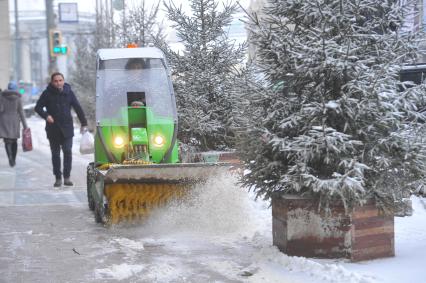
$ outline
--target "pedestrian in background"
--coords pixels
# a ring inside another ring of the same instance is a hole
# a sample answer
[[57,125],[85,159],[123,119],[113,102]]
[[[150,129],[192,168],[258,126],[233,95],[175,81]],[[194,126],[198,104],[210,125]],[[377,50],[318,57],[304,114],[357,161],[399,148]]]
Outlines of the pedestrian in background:
[[[64,82],[64,77],[62,73],[56,72],[51,75],[51,81],[40,97],[35,106],[35,110],[40,116],[46,120],[46,126],[45,128],[50,145],[52,157],[53,173],[56,177],[54,186],[58,187],[62,185],[62,176],[64,177],[64,186],[74,186],[70,178],[72,163],[72,148],[74,132],[73,121],[71,113],[71,108],[73,108],[77,115],[81,125],[81,132],[87,131],[87,121],[81,106],[72,90],[70,85]],[[61,159],[60,155],[61,147],[63,154],[63,172],[61,172]]]
[[8,89],[2,92],[0,96],[0,138],[4,138],[4,143],[10,166],[14,167],[16,163],[17,147],[17,140],[20,136],[20,123],[21,121],[25,130],[27,127],[25,116],[23,110],[21,99],[21,95],[17,91],[17,84],[14,82],[10,82],[8,85]]

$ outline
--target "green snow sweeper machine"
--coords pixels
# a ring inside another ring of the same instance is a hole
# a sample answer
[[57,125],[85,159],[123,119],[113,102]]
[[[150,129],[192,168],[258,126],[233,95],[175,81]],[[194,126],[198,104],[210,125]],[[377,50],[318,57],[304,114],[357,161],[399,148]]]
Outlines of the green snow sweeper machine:
[[94,162],[90,163],[87,169],[87,191],[89,208],[94,211],[96,221],[105,224],[142,221],[149,215],[151,210],[165,204],[171,200],[185,196],[194,184],[202,182],[227,168],[227,163],[179,163],[177,139],[177,120],[176,105],[169,71],[163,52],[157,48],[148,47],[142,48],[100,49],[97,54],[96,101],[96,126]]

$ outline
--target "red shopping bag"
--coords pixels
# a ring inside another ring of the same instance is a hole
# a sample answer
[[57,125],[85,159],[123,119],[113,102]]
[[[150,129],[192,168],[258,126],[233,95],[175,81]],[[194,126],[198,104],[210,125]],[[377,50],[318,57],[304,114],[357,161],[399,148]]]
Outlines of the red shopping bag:
[[24,152],[29,151],[30,151],[33,149],[32,145],[32,141],[31,132],[30,128],[27,128],[22,130],[22,147]]

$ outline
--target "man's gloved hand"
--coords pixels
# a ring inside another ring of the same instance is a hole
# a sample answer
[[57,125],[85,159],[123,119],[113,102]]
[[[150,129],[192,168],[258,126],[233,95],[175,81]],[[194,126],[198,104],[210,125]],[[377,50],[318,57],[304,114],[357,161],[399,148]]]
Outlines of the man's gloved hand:
[[82,126],[80,129],[80,133],[82,134],[88,131],[88,130],[87,126]]

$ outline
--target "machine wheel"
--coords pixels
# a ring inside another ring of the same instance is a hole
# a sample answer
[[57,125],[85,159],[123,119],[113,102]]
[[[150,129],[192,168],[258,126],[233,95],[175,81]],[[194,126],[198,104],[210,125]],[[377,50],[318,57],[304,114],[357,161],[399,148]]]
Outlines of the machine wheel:
[[92,162],[88,165],[87,170],[87,190],[88,206],[91,211],[95,210],[95,204],[93,196],[91,192],[93,186],[96,180],[96,178],[94,170],[94,163]]
[[94,211],[95,219],[96,223],[101,223],[105,225],[108,225],[109,223],[109,218],[107,214],[106,213],[107,209],[106,205],[96,205]]
[[103,214],[98,207],[95,207],[94,211],[95,219],[96,223],[103,223],[103,219],[102,214]]

